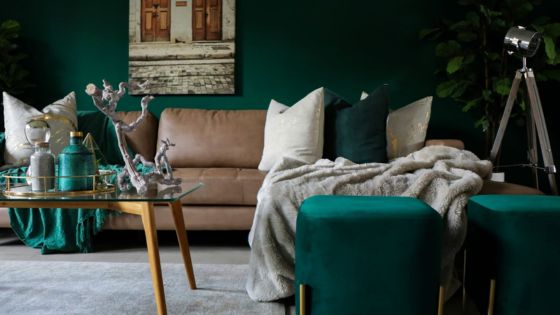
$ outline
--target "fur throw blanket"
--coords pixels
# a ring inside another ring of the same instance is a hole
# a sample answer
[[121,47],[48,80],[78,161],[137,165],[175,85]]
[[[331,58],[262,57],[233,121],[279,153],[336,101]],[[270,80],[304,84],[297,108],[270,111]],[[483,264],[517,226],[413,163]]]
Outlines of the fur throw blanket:
[[443,146],[428,146],[405,157],[399,158],[386,164],[380,163],[355,164],[348,160],[340,158],[333,162],[328,160],[320,160],[311,166],[295,159],[284,158],[276,164],[266,177],[257,197],[258,202],[249,240],[251,247],[249,276],[246,284],[246,288],[250,298],[256,301],[271,301],[291,296],[294,292],[295,268],[295,242],[296,220],[299,207],[305,198],[315,195],[363,195],[406,196],[419,198],[438,211],[444,220],[441,283],[446,286],[450,297],[460,284],[452,277],[453,261],[464,240],[466,232],[466,217],[465,208],[469,197],[479,192],[483,184],[483,179],[491,174],[492,162],[480,160],[471,152]]

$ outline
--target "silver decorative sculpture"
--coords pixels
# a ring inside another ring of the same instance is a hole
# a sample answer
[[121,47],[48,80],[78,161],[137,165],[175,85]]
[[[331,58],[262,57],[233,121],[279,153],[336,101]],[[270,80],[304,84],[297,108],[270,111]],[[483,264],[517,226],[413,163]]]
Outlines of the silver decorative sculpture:
[[[125,134],[136,129],[140,123],[144,120],[148,112],[148,105],[153,100],[154,96],[144,96],[141,101],[142,113],[134,122],[128,124],[122,121],[118,116],[116,111],[119,100],[126,92],[126,88],[146,88],[148,81],[140,84],[120,82],[118,90],[114,90],[107,80],[103,80],[103,90],[99,89],[92,83],[88,84],[86,88],[86,93],[91,96],[94,104],[99,110],[112,120],[117,135],[118,145],[124,161],[125,167],[117,177],[118,188],[122,191],[128,191],[132,186],[135,187],[138,194],[144,194],[148,191],[149,187],[160,183],[166,185],[173,185],[177,186],[181,183],[181,179],[174,178],[166,154],[170,147],[175,146],[169,139],[162,140],[163,143],[158,150],[154,158],[154,163],[148,161],[142,156],[137,153],[133,160],[127,150],[127,144]],[[136,167],[136,163],[140,163],[145,167],[154,168],[151,172],[143,174],[138,171]]]

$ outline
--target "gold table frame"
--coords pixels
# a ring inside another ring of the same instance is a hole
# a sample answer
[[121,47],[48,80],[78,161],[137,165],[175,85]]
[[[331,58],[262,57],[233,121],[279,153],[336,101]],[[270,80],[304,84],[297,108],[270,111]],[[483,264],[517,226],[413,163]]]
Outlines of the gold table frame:
[[[13,198],[3,196],[0,202],[0,207],[11,208],[77,208],[94,209],[101,208],[116,211],[120,211],[128,214],[137,215],[141,217],[146,238],[148,255],[153,287],[158,314],[163,315],[167,314],[167,310],[163,282],[157,235],[157,230],[154,212],[154,204],[168,204],[172,213],[180,250],[185,267],[188,281],[191,289],[194,290],[197,288],[191,258],[190,251],[182,209],[182,204],[180,198],[173,201],[140,199],[106,200],[101,199],[83,200],[63,199],[57,200],[38,198],[31,199]],[[199,188],[203,185],[201,184],[190,189],[185,195]]]

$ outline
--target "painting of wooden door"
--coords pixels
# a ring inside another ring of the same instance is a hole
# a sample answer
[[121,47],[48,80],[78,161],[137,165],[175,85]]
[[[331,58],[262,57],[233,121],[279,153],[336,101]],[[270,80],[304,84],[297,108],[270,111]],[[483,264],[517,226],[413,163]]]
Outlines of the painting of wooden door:
[[170,0],[142,0],[141,15],[141,42],[170,41],[170,11],[169,4]]
[[222,40],[222,0],[193,0],[192,11],[193,9],[193,19],[192,17],[193,25],[193,40],[197,41],[206,40]]

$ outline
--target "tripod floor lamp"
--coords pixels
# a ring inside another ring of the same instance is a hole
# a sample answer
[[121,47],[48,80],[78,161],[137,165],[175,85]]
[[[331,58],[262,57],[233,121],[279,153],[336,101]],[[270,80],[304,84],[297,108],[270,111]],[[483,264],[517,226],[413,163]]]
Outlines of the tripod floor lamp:
[[536,32],[530,31],[518,26],[510,29],[505,36],[504,43],[509,54],[519,54],[523,59],[522,68],[517,70],[512,85],[501,120],[498,131],[493,144],[490,155],[490,160],[495,163],[499,152],[506,129],[519,88],[521,81],[525,81],[529,100],[528,123],[529,161],[534,168],[538,167],[537,144],[536,138],[538,138],[544,165],[544,171],[547,173],[552,194],[558,195],[558,190],[555,176],[556,172],[549,138],[540,98],[533,70],[527,67],[527,58],[535,55],[541,42],[541,35]]

